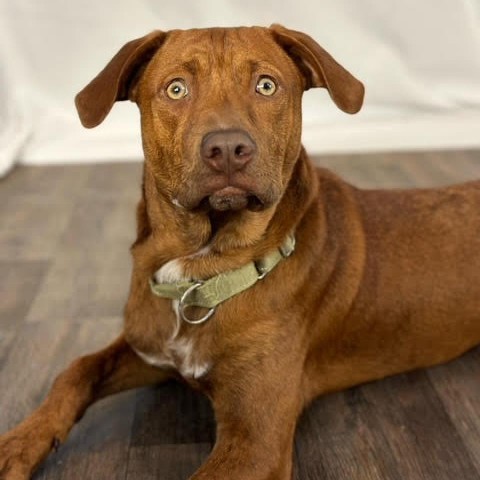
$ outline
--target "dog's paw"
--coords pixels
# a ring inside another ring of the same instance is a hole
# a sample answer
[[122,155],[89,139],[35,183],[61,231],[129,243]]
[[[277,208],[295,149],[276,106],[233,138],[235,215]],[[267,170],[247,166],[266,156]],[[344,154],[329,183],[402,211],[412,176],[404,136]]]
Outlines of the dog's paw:
[[30,479],[31,471],[27,462],[28,460],[28,445],[26,441],[12,432],[11,432],[4,435],[0,436],[0,480],[26,480]]

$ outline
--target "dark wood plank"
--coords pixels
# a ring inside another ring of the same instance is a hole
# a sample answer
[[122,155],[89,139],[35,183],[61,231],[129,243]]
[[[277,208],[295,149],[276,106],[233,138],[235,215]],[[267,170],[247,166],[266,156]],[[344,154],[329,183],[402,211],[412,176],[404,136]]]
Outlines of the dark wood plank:
[[360,388],[368,406],[367,424],[371,430],[383,434],[387,446],[395,452],[396,468],[402,478],[448,480],[459,478],[466,480],[478,480],[479,476],[464,445],[455,425],[445,410],[443,403],[429,381],[426,370],[390,377],[380,382],[374,382]]
[[397,471],[394,453],[382,433],[370,428],[367,423],[369,413],[360,389],[356,388],[348,391],[330,395],[317,399],[304,413],[298,425],[295,441],[295,460],[294,467],[296,480],[315,480],[319,479],[332,480],[340,479],[361,480],[402,480]]
[[[13,426],[40,404],[45,397],[56,375],[66,368],[71,361],[79,356],[104,347],[116,337],[121,327],[120,318],[113,320],[84,321],[80,323],[56,322],[45,322],[41,324],[26,324],[19,331],[2,366],[2,373],[0,377],[0,431],[4,431]],[[105,400],[92,407],[73,431],[67,443],[61,447],[59,452],[51,456],[35,477],[38,480],[49,480],[83,478],[121,478],[126,472],[131,427],[133,423],[135,408],[135,392],[129,392]]]
[[206,397],[182,384],[172,382],[155,388],[143,389],[138,392],[138,397],[134,428],[132,434],[132,446],[144,446],[166,444],[192,444],[196,443],[213,444],[215,436],[215,426],[213,412],[209,401]]
[[89,409],[79,424],[74,427],[66,443],[60,447],[59,451],[51,455],[35,475],[33,480],[55,480],[124,479],[127,473],[129,452],[129,443],[135,408],[135,391],[123,393],[103,400]]
[[137,163],[131,164],[107,164],[88,167],[82,189],[73,199],[69,220],[56,244],[56,253],[47,276],[41,287],[27,318],[29,322],[46,321],[53,318],[74,320],[79,318],[94,317],[113,317],[121,315],[128,291],[131,266],[129,248],[135,237],[135,206],[140,193],[141,164]]
[[57,252],[57,244],[70,219],[75,197],[81,193],[90,172],[91,165],[84,166],[50,166],[45,168],[20,166],[16,168],[5,178],[0,180],[0,216],[1,220],[0,237],[0,259],[44,260],[53,258]]
[[470,180],[480,175],[480,164],[478,164],[476,174],[469,164],[466,153],[462,152],[453,153],[449,156],[443,155],[433,152],[425,153],[424,163],[428,166],[428,171],[437,184],[442,185],[446,185],[454,183],[459,183]]
[[428,155],[422,154],[422,161],[418,161],[414,158],[407,158],[403,160],[402,165],[407,175],[412,181],[412,186],[426,188],[450,184],[456,182],[439,168],[434,165],[442,164],[441,160],[429,159]]
[[0,261],[0,292],[2,292],[0,298],[0,370],[2,369],[12,343],[17,333],[22,327],[26,316],[36,295],[38,289],[41,284],[49,266],[49,261],[26,261],[12,260],[10,261]]
[[190,477],[201,464],[207,456],[211,448],[210,444],[197,443],[194,444],[154,445],[147,449],[140,447],[135,447],[131,448],[129,456],[128,469],[126,480],[185,480]]
[[107,198],[116,198],[136,204],[140,197],[140,190],[143,166],[141,162],[133,163],[114,163],[98,164],[90,171],[81,194],[82,198],[100,197]]
[[112,319],[105,319],[85,320],[78,323],[58,322],[52,321],[41,324],[25,324],[19,327],[10,349],[2,364],[0,380],[0,432],[10,428],[39,405],[47,393],[55,376],[67,367],[69,363],[80,355],[92,352],[105,346],[117,337],[121,329],[121,318]]
[[[13,343],[15,336],[15,331],[12,329],[2,329],[0,332],[0,375],[4,365],[5,359],[9,352],[10,348]],[[0,423],[1,421],[1,414],[0,416]]]
[[12,260],[10,261],[0,261],[0,290],[2,294],[0,298],[0,332],[8,328],[11,329],[22,323],[28,312],[50,264],[48,261],[20,261]]
[[12,170],[7,177],[0,179],[0,204],[6,199],[33,199],[48,198],[50,201],[55,200],[59,203],[80,194],[84,188],[87,180],[91,172],[91,168],[97,171],[97,166],[85,165],[71,165],[67,166],[61,165],[43,167],[39,166],[29,166],[19,165]]
[[477,471],[480,473],[480,348],[477,348],[455,361],[430,369],[428,374],[451,420],[455,425],[463,443],[468,449],[471,459]]
[[21,325],[2,364],[0,380],[0,433],[11,428],[26,415],[36,408],[45,394],[52,377],[52,370],[58,370],[58,363],[64,364],[61,353],[62,347],[68,336],[70,327],[65,323],[47,322],[43,325]]
[[436,152],[401,152],[366,154],[315,156],[313,159],[316,164],[331,169],[355,185],[364,188],[386,188],[429,187],[461,182],[480,178],[480,153],[476,151],[438,151]]
[[62,204],[51,198],[31,197],[22,198],[10,197],[0,203],[0,216],[1,220],[0,237],[0,260],[48,260],[54,258],[58,250],[57,245],[70,220],[73,206],[73,202],[67,198]]
[[[363,188],[373,188],[377,186],[378,182],[372,175],[372,169],[370,165],[372,163],[372,159],[367,155],[359,155],[355,156],[351,155],[334,155],[330,156],[317,156],[313,158],[315,165],[332,170],[346,180],[358,187]],[[378,161],[378,155],[374,159]]]
[[26,320],[31,322],[44,321],[54,318],[60,320],[72,320],[89,317],[114,317],[122,314],[128,291],[131,267],[129,248],[134,239],[135,225],[135,210],[133,202],[110,198],[87,197],[78,200],[72,210],[70,220],[58,244],[57,253]]
[[464,171],[467,172],[470,178],[479,178],[480,162],[480,150],[476,150],[474,151],[470,151],[460,152],[459,155],[463,158],[465,158],[464,167]]

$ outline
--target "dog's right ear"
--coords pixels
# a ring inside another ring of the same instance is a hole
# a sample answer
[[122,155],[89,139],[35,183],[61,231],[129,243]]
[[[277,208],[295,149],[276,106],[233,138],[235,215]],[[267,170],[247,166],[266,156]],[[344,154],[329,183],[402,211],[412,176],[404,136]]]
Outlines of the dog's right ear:
[[75,103],[82,125],[88,128],[92,128],[100,124],[105,118],[116,101],[127,100],[134,83],[138,78],[138,73],[142,66],[148,63],[165,39],[166,33],[159,31],[154,31],[145,36],[131,41],[124,45],[101,72],[82,90],[75,96]]

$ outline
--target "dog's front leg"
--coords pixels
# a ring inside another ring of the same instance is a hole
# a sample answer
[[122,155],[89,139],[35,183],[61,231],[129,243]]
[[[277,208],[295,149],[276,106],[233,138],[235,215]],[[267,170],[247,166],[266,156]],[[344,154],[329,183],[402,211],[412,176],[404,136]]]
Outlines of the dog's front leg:
[[190,479],[195,480],[290,480],[292,476],[293,443],[296,423],[303,406],[300,388],[301,374],[294,364],[287,365],[284,357],[276,363],[270,360],[268,368],[252,368],[252,364],[246,370],[240,365],[230,365],[225,376],[221,376],[214,381],[211,395],[217,422],[217,439],[216,444],[208,459]]
[[125,390],[159,382],[168,378],[169,373],[160,369],[148,366],[141,360],[121,336],[108,347],[96,353],[79,358],[57,377],[49,394],[41,406],[14,429],[0,437],[0,480],[27,480],[39,464],[58,444],[64,441],[75,422],[81,418],[88,406],[100,398]]

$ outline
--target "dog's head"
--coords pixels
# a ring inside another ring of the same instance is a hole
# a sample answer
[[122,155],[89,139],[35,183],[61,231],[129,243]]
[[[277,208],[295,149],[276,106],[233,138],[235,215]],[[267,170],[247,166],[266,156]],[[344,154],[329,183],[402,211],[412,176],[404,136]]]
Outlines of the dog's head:
[[363,99],[364,86],[342,67],[312,39],[305,34],[274,25],[269,28],[219,28],[164,32],[156,31],[126,44],[113,58],[99,75],[76,96],[76,103],[82,123],[87,127],[95,127],[103,121],[115,101],[130,99],[138,104],[141,114],[143,143],[146,161],[154,175],[158,190],[175,206],[191,211],[201,210],[232,211],[246,210],[257,211],[268,209],[279,201],[288,183],[301,148],[301,100],[303,91],[313,87],[325,87],[338,107],[349,114],[360,110]]

